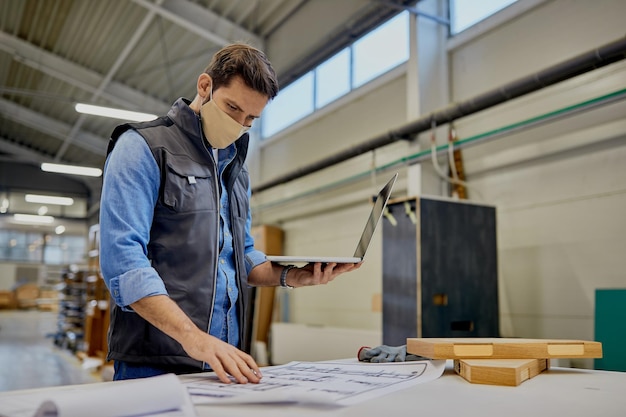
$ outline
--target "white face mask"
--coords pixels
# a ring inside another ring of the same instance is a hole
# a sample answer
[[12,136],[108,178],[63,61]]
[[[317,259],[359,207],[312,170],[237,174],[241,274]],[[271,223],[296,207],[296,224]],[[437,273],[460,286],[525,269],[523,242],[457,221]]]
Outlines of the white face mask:
[[225,112],[219,108],[212,98],[212,90],[209,101],[202,105],[200,112],[203,131],[209,143],[213,148],[224,149],[234,142],[251,128],[248,126],[243,126],[233,119]]

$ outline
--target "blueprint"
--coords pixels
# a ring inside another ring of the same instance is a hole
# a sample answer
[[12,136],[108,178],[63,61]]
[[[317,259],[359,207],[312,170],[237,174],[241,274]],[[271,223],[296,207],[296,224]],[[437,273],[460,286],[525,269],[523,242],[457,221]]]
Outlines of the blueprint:
[[429,360],[392,363],[367,363],[351,360],[349,361],[315,362],[291,362],[285,365],[261,368],[263,377],[259,384],[223,384],[213,375],[198,375],[181,378],[189,393],[194,404],[288,403],[331,404],[345,406],[354,404],[436,379],[442,375],[445,367],[445,361],[433,361]]

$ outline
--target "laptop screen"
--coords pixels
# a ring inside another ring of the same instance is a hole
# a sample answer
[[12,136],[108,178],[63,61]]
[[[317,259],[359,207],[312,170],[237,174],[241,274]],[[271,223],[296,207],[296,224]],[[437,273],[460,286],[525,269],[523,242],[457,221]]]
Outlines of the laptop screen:
[[366,225],[358,244],[353,257],[363,258],[375,231],[377,224],[382,216],[385,207],[391,194],[391,191],[398,175],[397,172],[381,190],[376,197],[375,201]]

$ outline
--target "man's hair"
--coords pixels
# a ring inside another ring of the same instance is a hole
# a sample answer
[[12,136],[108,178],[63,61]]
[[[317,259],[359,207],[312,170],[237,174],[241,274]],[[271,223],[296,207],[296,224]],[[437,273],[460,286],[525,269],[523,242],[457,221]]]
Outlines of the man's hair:
[[223,86],[228,86],[233,77],[240,76],[247,86],[266,96],[271,100],[278,94],[279,87],[275,72],[270,62],[262,51],[243,43],[236,43],[227,46],[219,50],[214,56],[204,72],[211,76],[213,83],[212,87],[214,91]]

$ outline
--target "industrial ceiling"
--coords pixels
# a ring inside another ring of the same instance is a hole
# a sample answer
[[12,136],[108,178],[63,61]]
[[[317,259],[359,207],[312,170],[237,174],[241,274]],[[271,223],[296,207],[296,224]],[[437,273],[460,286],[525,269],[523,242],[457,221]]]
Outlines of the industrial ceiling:
[[[109,0],[3,0],[0,4],[0,180],[0,190],[53,191],[87,195],[96,207],[101,179],[73,178],[52,182],[40,175],[39,165],[43,162],[102,167],[109,135],[120,120],[78,114],[74,108],[74,103],[81,102],[159,114],[163,114],[178,97],[194,98],[195,81],[214,53],[223,46],[234,41],[245,41],[266,51],[272,61],[280,54],[279,65],[275,64],[282,87],[356,38],[416,2],[401,0]],[[295,54],[282,53],[271,45],[285,45],[285,31],[280,30],[295,19],[303,19],[314,8],[319,12],[320,7],[326,7],[329,14],[342,16],[321,22],[293,39]]]

